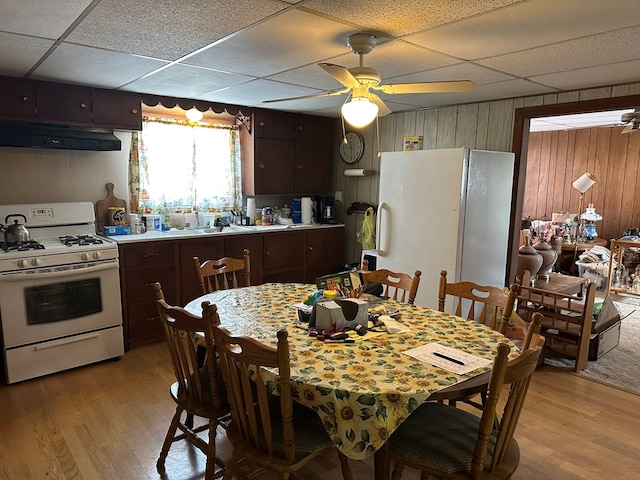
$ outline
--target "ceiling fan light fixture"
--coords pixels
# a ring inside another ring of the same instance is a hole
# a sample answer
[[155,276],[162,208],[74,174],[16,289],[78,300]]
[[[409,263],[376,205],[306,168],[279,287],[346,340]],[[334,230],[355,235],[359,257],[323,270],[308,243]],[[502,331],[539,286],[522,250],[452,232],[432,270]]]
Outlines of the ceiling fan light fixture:
[[186,115],[187,119],[191,122],[196,122],[200,121],[203,117],[203,112],[199,111],[197,108],[193,107],[192,108],[186,111]]
[[368,125],[377,117],[378,111],[378,106],[374,103],[370,102],[369,99],[362,97],[354,97],[351,101],[344,104],[341,109],[342,115],[346,122],[355,127],[360,128]]

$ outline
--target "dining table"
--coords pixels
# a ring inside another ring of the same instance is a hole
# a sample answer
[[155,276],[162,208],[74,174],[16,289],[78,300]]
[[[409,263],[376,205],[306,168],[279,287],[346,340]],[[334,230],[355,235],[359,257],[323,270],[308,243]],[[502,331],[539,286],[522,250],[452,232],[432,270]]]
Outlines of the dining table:
[[[432,395],[481,375],[488,377],[499,343],[507,343],[511,348],[510,358],[518,355],[518,348],[506,337],[485,325],[433,309],[387,299],[382,303],[404,330],[393,333],[371,329],[364,336],[350,336],[354,343],[335,343],[323,341],[309,334],[308,324],[298,320],[298,305],[318,290],[316,285],[296,283],[268,283],[262,285],[216,291],[191,300],[184,309],[201,316],[203,301],[217,306],[221,324],[234,335],[251,337],[265,344],[276,347],[276,331],[284,329],[288,330],[293,396],[295,401],[312,409],[320,416],[329,435],[338,449],[350,459],[361,460],[374,455],[375,480],[390,479],[390,462],[387,439],[402,422],[411,420],[410,414]],[[455,373],[456,368],[448,369],[446,363],[421,360],[404,352],[435,344],[480,359],[482,365],[467,373]],[[276,380],[276,372],[265,371],[266,375],[272,374]]]

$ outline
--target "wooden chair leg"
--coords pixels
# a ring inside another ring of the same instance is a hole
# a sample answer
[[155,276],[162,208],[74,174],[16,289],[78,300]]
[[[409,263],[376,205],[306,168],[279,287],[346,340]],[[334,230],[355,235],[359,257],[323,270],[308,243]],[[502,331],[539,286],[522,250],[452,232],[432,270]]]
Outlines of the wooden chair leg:
[[234,451],[230,460],[226,467],[223,479],[226,480],[232,480],[236,469],[237,469],[238,463],[240,459],[238,454]]
[[163,444],[160,455],[157,461],[156,467],[159,474],[165,473],[165,468],[164,464],[169,451],[174,439],[180,420],[183,410],[181,407],[177,407],[175,413],[173,417]]
[[344,480],[353,480],[353,478],[352,474],[348,460],[346,456],[340,452],[338,452],[338,456],[340,461],[342,474]]
[[391,480],[401,480],[402,474],[404,469],[404,465],[398,462],[396,462],[393,469],[391,477]]

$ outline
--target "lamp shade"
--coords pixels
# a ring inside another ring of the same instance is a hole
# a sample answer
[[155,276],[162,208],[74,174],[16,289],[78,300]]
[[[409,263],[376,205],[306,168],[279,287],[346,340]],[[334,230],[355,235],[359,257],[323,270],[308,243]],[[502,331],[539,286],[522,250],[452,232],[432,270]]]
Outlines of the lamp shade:
[[367,98],[361,97],[355,97],[349,102],[344,104],[341,109],[344,120],[354,127],[363,127],[371,123],[376,117],[378,113],[378,106],[374,103],[370,102]]
[[595,183],[597,181],[594,175],[588,172],[586,172],[572,183],[573,187],[582,194],[591,188]]

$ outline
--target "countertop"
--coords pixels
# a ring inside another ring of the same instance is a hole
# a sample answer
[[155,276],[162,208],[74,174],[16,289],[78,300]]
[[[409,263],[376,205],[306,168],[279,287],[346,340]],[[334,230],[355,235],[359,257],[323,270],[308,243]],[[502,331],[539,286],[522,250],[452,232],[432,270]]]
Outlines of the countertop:
[[344,224],[313,224],[309,225],[297,224],[291,225],[255,226],[243,226],[235,225],[223,228],[221,232],[214,228],[188,229],[181,230],[173,229],[166,231],[153,230],[142,234],[118,235],[108,236],[108,238],[119,244],[153,241],[173,240],[193,238],[214,237],[233,235],[244,235],[260,233],[282,232],[295,231],[304,231],[329,228],[344,227]]

